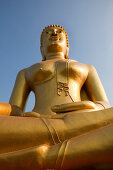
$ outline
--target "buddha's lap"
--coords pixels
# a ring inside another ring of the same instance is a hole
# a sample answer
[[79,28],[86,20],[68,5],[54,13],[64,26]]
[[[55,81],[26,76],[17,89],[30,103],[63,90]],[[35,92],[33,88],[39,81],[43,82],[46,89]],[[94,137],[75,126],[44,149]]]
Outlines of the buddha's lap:
[[[27,148],[23,150],[18,150],[18,152],[10,152],[6,154],[0,154],[0,165],[3,165],[4,168],[6,164],[6,168],[11,169],[8,167],[16,167],[20,166],[21,168],[25,168],[28,164],[29,168],[33,166],[35,162],[37,166],[33,169],[38,169],[40,165],[38,161],[37,157],[40,152],[38,152],[38,150],[40,151],[40,148],[45,151],[40,153],[46,155],[46,148],[47,150],[47,157],[51,158],[50,161],[52,161],[56,162],[56,164],[55,169],[59,169],[59,157],[64,153],[62,165],[62,169],[78,168],[92,165],[93,166],[98,168],[98,166],[105,164],[109,166],[109,165],[113,166],[113,135],[110,134],[113,130],[113,125],[108,125],[107,127],[101,128],[97,131],[95,131],[85,134],[87,135],[82,135],[78,138],[79,137],[74,137],[62,143],[60,143],[56,145],[49,146],[43,145],[38,147],[28,148]],[[54,150],[54,155],[56,155],[55,157],[51,156],[51,150]],[[46,169],[49,165],[49,162],[46,167]],[[61,148],[63,149],[61,153],[61,149]],[[19,161],[19,166],[18,163],[18,159]],[[60,154],[59,156],[59,152],[60,150]],[[27,163],[30,162],[30,164]],[[66,146],[66,151],[65,149]],[[56,160],[57,157],[57,162]],[[13,165],[12,163],[13,160]]]
[[64,140],[72,138],[93,130],[107,125],[113,123],[113,108],[109,108],[111,109],[107,109],[99,111],[92,112],[78,113],[80,114],[71,113],[67,114],[63,119],[57,119],[37,118],[31,118],[33,117],[27,118],[26,117],[2,116],[0,118],[0,151],[1,153],[10,151],[17,150],[34,146],[36,146],[47,143],[50,145],[56,144],[64,141]]

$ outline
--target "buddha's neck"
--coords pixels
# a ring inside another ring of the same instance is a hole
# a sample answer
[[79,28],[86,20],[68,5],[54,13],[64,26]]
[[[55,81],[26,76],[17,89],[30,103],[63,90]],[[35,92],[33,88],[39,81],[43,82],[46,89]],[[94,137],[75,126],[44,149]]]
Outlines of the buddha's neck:
[[46,60],[57,59],[65,59],[64,53],[60,52],[56,52],[52,53],[48,53],[46,56]]

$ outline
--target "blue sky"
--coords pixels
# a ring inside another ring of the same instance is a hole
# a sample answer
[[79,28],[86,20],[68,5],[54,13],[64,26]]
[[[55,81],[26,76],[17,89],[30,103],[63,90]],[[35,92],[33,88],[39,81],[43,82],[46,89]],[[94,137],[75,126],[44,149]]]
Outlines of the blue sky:
[[[65,28],[68,34],[69,38],[70,49],[69,53],[69,57],[83,63],[90,64],[94,65],[99,75],[106,92],[112,107],[113,105],[113,0],[56,0],[58,1],[50,0],[0,0],[0,81],[0,102],[8,102],[12,91],[16,76],[18,71],[31,65],[37,62],[41,62],[40,43],[40,36],[41,32],[45,26],[52,24],[56,24],[61,25]],[[28,102],[27,110],[31,109],[34,103],[34,99],[32,93],[31,98]]]

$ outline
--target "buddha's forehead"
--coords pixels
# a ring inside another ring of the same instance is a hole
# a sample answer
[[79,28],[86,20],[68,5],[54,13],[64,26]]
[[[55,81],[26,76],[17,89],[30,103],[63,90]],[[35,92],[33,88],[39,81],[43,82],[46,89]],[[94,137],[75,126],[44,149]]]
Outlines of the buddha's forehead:
[[50,32],[54,30],[59,30],[63,32],[64,34],[65,32],[65,30],[61,27],[56,26],[52,27],[46,27],[44,30],[44,32]]

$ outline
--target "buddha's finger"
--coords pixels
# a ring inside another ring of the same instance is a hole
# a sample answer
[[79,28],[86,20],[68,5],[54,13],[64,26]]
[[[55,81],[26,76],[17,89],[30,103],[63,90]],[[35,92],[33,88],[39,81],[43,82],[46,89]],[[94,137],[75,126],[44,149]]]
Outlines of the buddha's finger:
[[35,112],[25,112],[24,114],[23,112],[23,117],[40,117],[40,114]]

